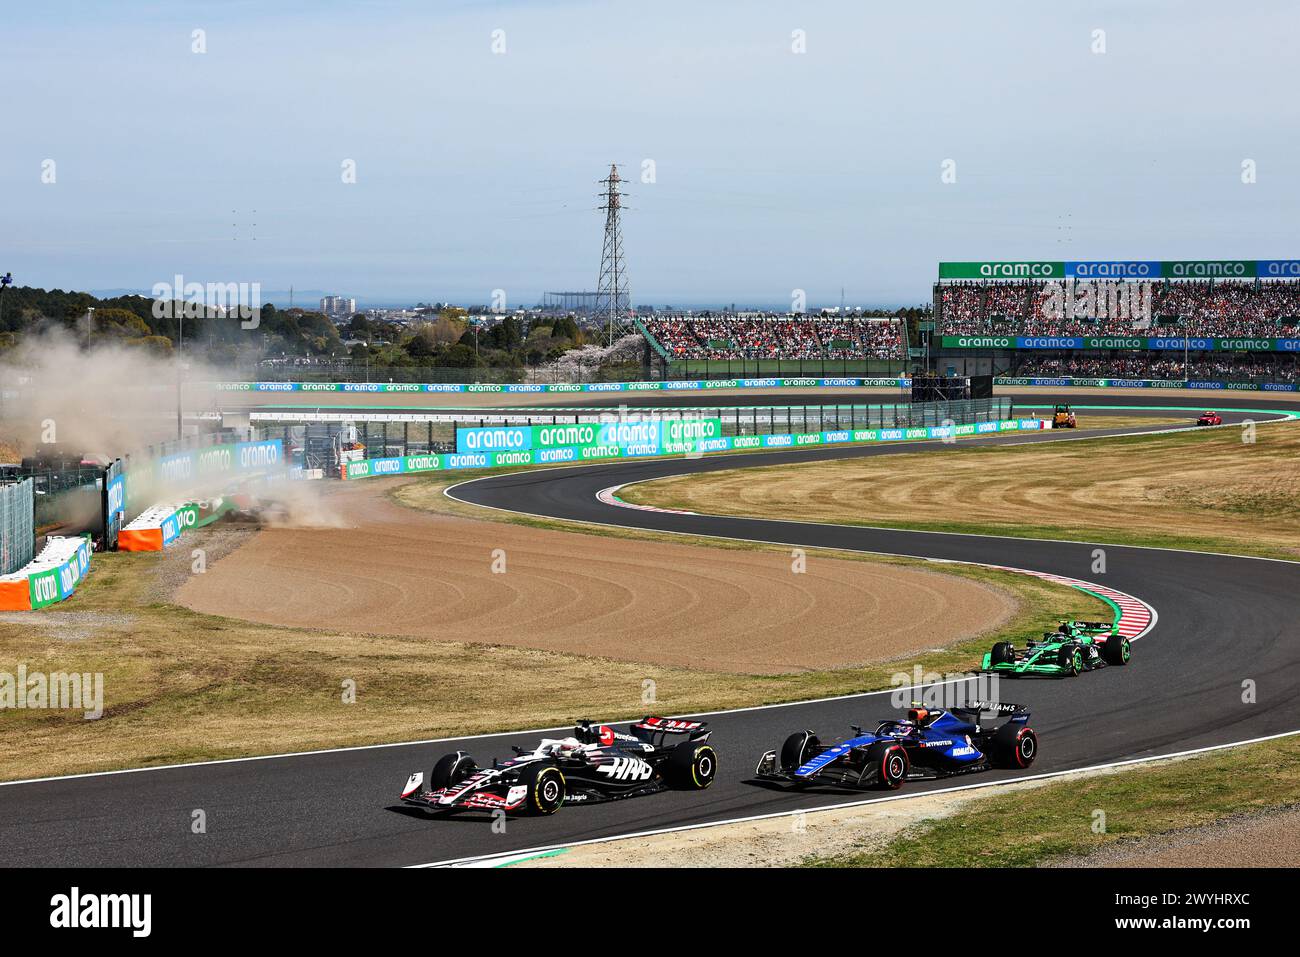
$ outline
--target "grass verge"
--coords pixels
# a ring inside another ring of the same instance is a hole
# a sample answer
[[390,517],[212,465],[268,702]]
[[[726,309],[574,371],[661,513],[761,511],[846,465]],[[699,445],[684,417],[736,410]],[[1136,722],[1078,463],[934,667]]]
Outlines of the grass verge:
[[[842,867],[1027,867],[1085,855],[1115,844],[1208,824],[1241,814],[1286,808],[1300,802],[1300,735],[1226,751],[1084,777],[1069,777],[1049,784],[978,799],[948,817],[916,823],[879,850],[810,859],[807,865]],[[1101,820],[1104,813],[1104,829],[1098,834],[1097,822]]]

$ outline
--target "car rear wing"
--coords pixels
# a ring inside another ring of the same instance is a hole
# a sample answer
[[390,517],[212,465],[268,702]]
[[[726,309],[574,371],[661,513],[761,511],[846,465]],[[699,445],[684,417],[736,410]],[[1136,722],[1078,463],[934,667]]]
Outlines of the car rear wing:
[[972,701],[963,707],[950,709],[958,713],[973,714],[978,719],[985,716],[1007,717],[1012,721],[1025,722],[1030,714],[1028,707],[1019,704],[982,701]]
[[653,716],[646,716],[640,721],[633,724],[631,728],[633,734],[638,738],[657,747],[662,747],[669,736],[682,736],[691,741],[707,738],[711,732],[706,730],[707,722],[692,721]]

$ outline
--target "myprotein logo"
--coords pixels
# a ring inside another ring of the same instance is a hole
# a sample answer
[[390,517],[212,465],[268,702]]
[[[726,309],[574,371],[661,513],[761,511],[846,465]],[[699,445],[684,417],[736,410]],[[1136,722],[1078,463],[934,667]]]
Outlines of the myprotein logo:
[[176,274],[171,283],[163,282],[154,283],[151,292],[154,300],[152,312],[155,319],[200,318],[215,313],[220,316],[239,319],[242,329],[256,329],[260,324],[261,294],[260,282],[187,282],[182,274]]

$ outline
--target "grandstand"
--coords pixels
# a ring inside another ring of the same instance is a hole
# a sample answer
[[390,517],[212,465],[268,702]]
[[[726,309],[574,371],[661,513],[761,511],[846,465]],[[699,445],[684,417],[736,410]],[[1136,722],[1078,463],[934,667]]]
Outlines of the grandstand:
[[1069,376],[1147,379],[1297,382],[1300,367],[1300,285],[1300,261],[1215,261],[1188,262],[942,263],[933,292],[935,327],[931,347],[941,371],[968,375]]
[[768,314],[724,314],[720,315],[658,315],[644,318],[636,324],[651,348],[670,369],[702,371],[716,367],[721,375],[744,368],[759,374],[816,374],[828,365],[834,374],[862,374],[869,370],[879,375],[900,373],[907,358],[906,331],[899,319],[850,316],[816,316]]

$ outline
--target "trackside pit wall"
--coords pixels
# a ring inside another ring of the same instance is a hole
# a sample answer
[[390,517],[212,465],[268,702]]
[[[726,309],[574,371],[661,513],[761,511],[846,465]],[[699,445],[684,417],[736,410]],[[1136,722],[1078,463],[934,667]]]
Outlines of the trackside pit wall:
[[[348,479],[449,470],[509,467],[667,455],[695,455],[742,450],[801,447],[835,444],[932,440],[1018,431],[1038,431],[1051,426],[1043,419],[1015,419],[953,426],[875,429],[849,429],[789,434],[725,436],[719,434],[663,441],[667,428],[660,432],[660,440],[620,445],[616,442],[533,448],[531,429],[548,429],[554,427],[536,426],[458,430],[458,443],[462,433],[500,433],[503,446],[510,441],[510,434],[516,434],[519,442],[528,441],[528,447],[370,459],[343,464],[340,477]],[[656,423],[663,426],[692,426],[692,420]],[[591,424],[592,433],[598,435],[603,424]],[[695,420],[695,422],[718,425],[720,420]]]

